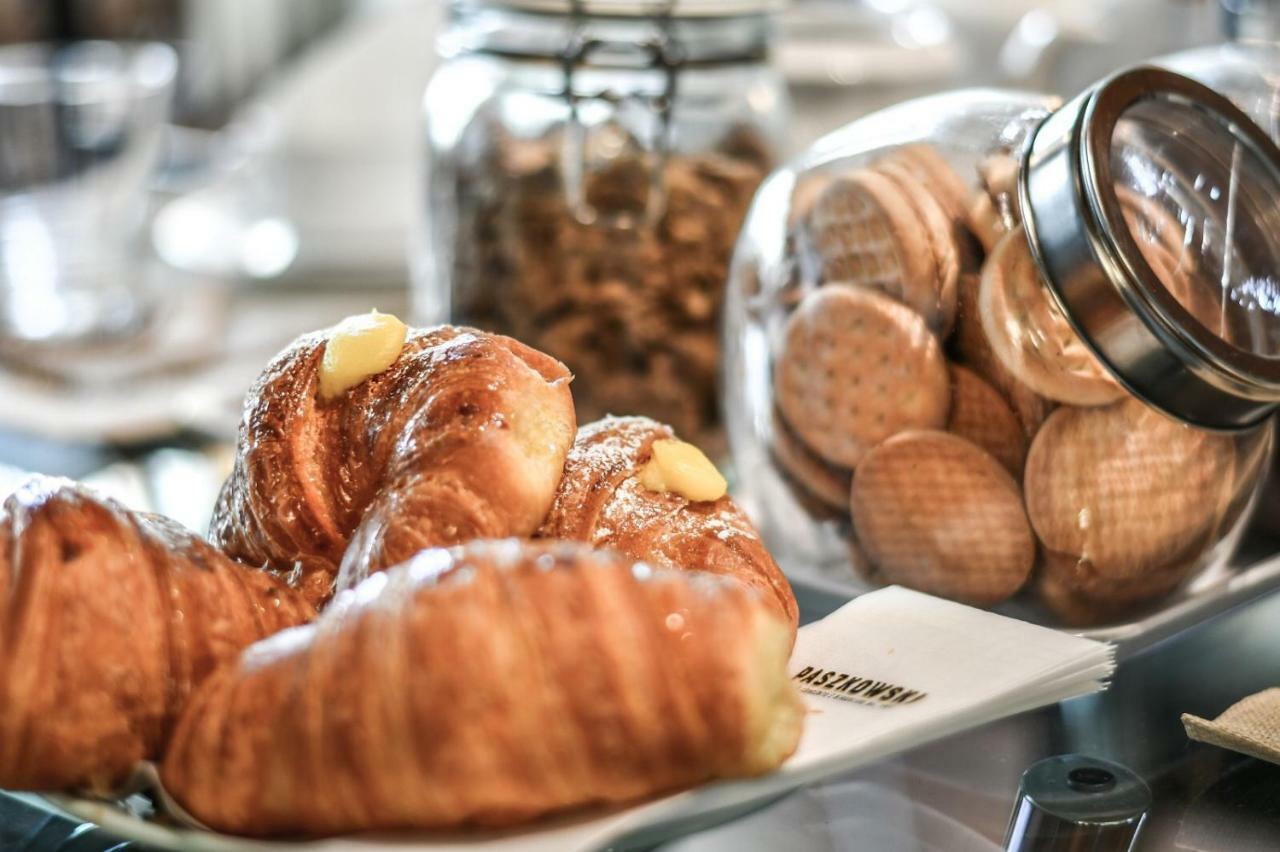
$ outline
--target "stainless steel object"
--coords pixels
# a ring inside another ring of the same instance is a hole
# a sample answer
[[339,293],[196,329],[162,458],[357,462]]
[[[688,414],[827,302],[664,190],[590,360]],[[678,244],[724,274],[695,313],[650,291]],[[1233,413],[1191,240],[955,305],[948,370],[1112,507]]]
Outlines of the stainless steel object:
[[[1169,414],[1201,427],[1230,429],[1254,426],[1270,415],[1280,400],[1280,365],[1271,339],[1276,323],[1274,315],[1255,314],[1238,322],[1240,343],[1235,345],[1194,319],[1143,258],[1127,223],[1115,188],[1123,182],[1113,171],[1113,153],[1127,112],[1152,103],[1167,116],[1168,125],[1159,131],[1187,138],[1182,159],[1169,147],[1151,161],[1174,190],[1169,194],[1181,217],[1192,224],[1211,219],[1219,211],[1195,198],[1206,180],[1216,182],[1206,193],[1225,192],[1224,263],[1252,261],[1273,284],[1280,242],[1261,225],[1272,217],[1270,200],[1280,195],[1280,149],[1230,101],[1191,79],[1155,67],[1140,67],[1116,74],[1055,112],[1030,138],[1019,177],[1019,192],[1030,245],[1045,280],[1075,330],[1127,389]],[[1194,137],[1203,119],[1230,144],[1212,148]],[[1245,215],[1259,221],[1256,232],[1245,232]],[[1236,293],[1223,292],[1224,313]],[[1239,208],[1239,223],[1229,221]]]
[[1135,847],[1152,801],[1151,792],[1141,778],[1123,766],[1109,761],[1078,755],[1063,755],[1044,759],[1032,765],[1023,775],[1004,843],[1006,852],[1125,852]]

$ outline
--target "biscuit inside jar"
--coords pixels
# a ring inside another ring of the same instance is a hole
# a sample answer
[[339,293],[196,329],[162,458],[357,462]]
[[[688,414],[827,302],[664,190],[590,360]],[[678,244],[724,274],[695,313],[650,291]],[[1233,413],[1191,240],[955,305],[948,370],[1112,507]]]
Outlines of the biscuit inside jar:
[[1000,240],[984,266],[979,289],[979,315],[994,354],[1019,381],[1040,395],[1059,402],[1082,406],[1103,405],[1120,399],[1125,393],[1073,329],[1054,301],[1040,277],[1030,253],[1022,227],[1018,226]]
[[[966,181],[929,145],[907,145],[853,170],[814,170],[826,180],[806,188],[804,209],[788,223],[792,286],[778,302],[790,315],[776,344],[769,453],[793,497],[808,516],[847,541],[857,572],[870,582],[896,582],[983,606],[998,603],[1025,588],[1065,624],[1096,624],[1123,617],[1173,592],[1202,565],[1206,554],[1238,520],[1257,480],[1250,448],[1270,444],[1268,435],[1245,439],[1199,430],[1168,419],[1128,393],[1074,327],[1036,265],[1020,220],[1016,196],[1017,159],[999,152],[980,161],[973,181]],[[1168,210],[1168,199],[1139,197],[1127,187],[1116,187],[1125,219],[1149,270],[1190,316],[1230,344],[1229,316],[1187,224]],[[932,335],[950,377],[948,401],[937,405],[930,346],[912,344],[915,328]],[[939,300],[949,281],[955,282],[955,322],[940,322]],[[953,279],[954,244],[968,248]],[[937,238],[950,228],[961,236],[959,244]]]
[[1235,448],[1231,437],[1193,429],[1155,412],[1134,399],[1103,408],[1060,408],[1049,417],[1033,442],[1026,461],[1025,481],[1028,515],[1039,538],[1049,550],[1086,559],[1099,576],[1122,583],[1207,546],[1234,488]]
[[[859,170],[832,181],[820,195],[803,225],[809,253],[817,260],[816,278],[823,284],[837,283],[877,290],[906,305],[922,317],[930,329],[945,334],[954,319],[958,256],[944,215],[933,199],[917,196],[890,177],[873,170]],[[936,215],[926,223],[919,208],[926,207]],[[908,175],[901,179],[913,186],[917,183]]]
[[938,313],[937,331],[943,339],[949,334],[954,322],[957,304],[957,286],[960,269],[961,252],[955,228],[940,203],[912,170],[900,163],[891,160],[877,165],[877,170],[889,178],[898,189],[914,214],[926,249],[932,256],[935,277],[931,289]]
[[903,429],[942,429],[945,425],[950,402],[949,376],[940,345],[920,316],[891,298],[864,288],[831,284],[809,295],[787,321],[782,354],[774,372],[778,407],[787,424],[805,445],[830,464],[852,469],[872,447]]
[[884,580],[969,603],[989,606],[1011,597],[1027,580],[1035,559],[1036,547],[1017,484],[994,458],[970,442],[950,434],[932,431],[912,431],[896,435],[869,452],[855,471],[851,491],[852,518],[856,539]]
[[1028,439],[1035,434],[1052,408],[1052,403],[1035,393],[1012,374],[994,353],[981,319],[978,302],[981,279],[977,274],[961,275],[959,286],[959,304],[956,327],[952,344],[962,363],[994,387],[1011,405]]
[[947,430],[970,441],[990,453],[1015,477],[1021,476],[1027,445],[1027,440],[1021,424],[1012,409],[999,392],[969,369],[958,365],[951,365],[952,401]]

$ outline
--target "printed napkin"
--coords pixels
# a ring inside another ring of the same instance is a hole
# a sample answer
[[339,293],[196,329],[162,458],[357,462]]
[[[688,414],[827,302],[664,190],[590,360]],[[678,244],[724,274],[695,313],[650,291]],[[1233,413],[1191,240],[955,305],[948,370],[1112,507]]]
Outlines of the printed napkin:
[[811,707],[800,748],[782,771],[809,775],[808,768],[855,761],[860,763],[1005,716],[1099,690],[1115,668],[1111,646],[897,587],[889,587],[857,598],[828,617],[801,629],[791,661],[792,675]]
[[[437,849],[526,850],[530,852],[584,852],[626,842],[628,837],[661,835],[662,827],[718,812],[727,814],[889,755],[1018,712],[1100,690],[1115,667],[1111,646],[892,586],[860,596],[825,618],[801,628],[790,664],[791,675],[810,709],[798,751],[778,770],[760,778],[719,782],[622,809],[592,810],[540,822],[508,832],[431,834],[352,837],[288,845],[308,849]],[[151,845],[189,847],[197,827],[188,822],[189,829],[157,834],[153,825],[146,838]],[[82,803],[76,815],[101,822],[105,816],[117,833],[129,831],[103,809],[108,805]],[[76,810],[76,801],[58,800],[63,809]],[[169,814],[182,823],[181,812]]]

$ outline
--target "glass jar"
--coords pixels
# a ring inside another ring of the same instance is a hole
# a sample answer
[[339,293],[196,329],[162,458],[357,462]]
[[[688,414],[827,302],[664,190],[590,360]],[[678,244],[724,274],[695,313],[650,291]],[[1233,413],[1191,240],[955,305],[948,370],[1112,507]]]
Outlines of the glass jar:
[[1202,85],[1164,69],[1140,68],[1115,75],[1064,106],[1046,97],[981,89],[916,100],[853,122],[769,177],[756,196],[734,256],[726,311],[726,407],[730,441],[746,501],[791,575],[846,589],[891,582],[1057,625],[1114,625],[1179,596],[1195,596],[1225,566],[1255,495],[1272,440],[1271,414],[1280,396],[1280,151],[1236,106]]
[[1183,52],[1159,59],[1155,63],[1200,81],[1233,101],[1275,140],[1280,140],[1280,43],[1259,41],[1239,41]]
[[[1184,51],[1154,60],[1156,64],[1189,76],[1209,86],[1233,101],[1276,141],[1280,143],[1280,5],[1262,0],[1236,0],[1223,3],[1223,31],[1231,40],[1219,45]],[[1274,536],[1280,536],[1280,453],[1273,452],[1268,476],[1251,523],[1253,529]]]
[[510,334],[563,360],[575,372],[574,394],[581,422],[611,413],[645,414],[669,423],[684,436],[714,448],[717,442],[720,308],[733,244],[755,188],[772,167],[786,121],[785,87],[768,62],[771,28],[766,2],[711,0],[652,2],[540,0],[493,2],[455,2],[442,45],[444,59],[425,92],[428,141],[426,239],[416,257],[416,313],[422,322],[452,320]]

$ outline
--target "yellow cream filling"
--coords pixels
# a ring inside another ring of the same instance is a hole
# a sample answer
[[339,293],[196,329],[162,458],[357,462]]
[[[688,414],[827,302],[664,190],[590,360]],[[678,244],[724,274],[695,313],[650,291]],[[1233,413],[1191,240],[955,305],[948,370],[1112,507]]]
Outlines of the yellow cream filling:
[[661,439],[653,443],[651,459],[640,469],[638,476],[641,485],[648,490],[656,492],[673,492],[691,501],[714,501],[724,496],[727,490],[727,482],[703,452],[693,444],[671,439]]
[[390,367],[399,356],[404,346],[407,335],[407,326],[394,315],[380,313],[375,310],[368,314],[356,315],[342,320],[334,329],[326,345],[319,373],[319,394],[322,399],[331,399]]

